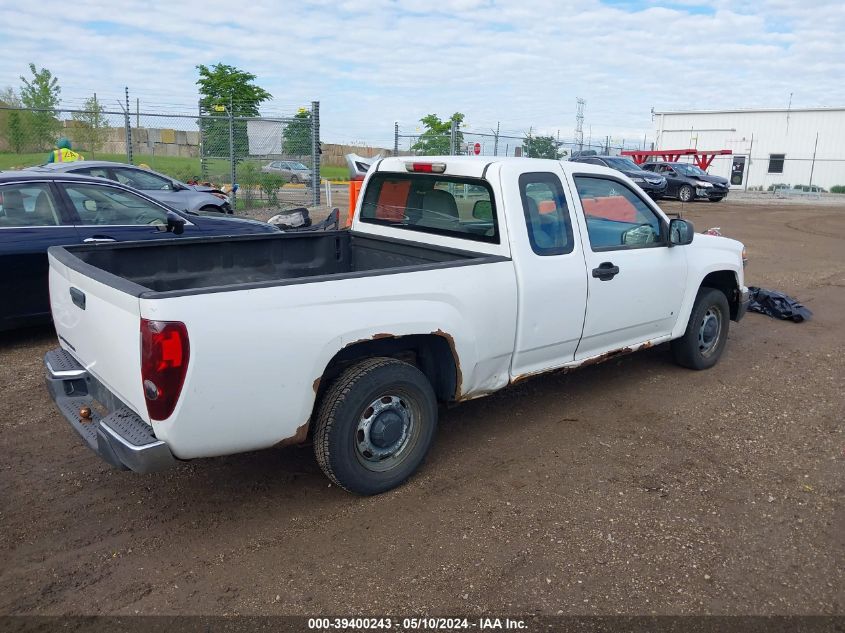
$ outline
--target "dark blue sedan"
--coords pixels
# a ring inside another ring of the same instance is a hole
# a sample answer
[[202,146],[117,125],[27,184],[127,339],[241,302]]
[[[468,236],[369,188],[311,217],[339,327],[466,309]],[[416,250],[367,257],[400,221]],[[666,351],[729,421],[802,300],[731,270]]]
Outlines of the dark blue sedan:
[[[251,234],[279,231],[275,226],[251,220],[216,215],[212,217],[174,210],[131,188],[98,178],[40,171],[0,172],[0,298],[0,331],[46,321],[50,319],[47,250],[51,246],[72,244],[206,236]],[[184,220],[184,230],[178,235],[167,230],[173,227],[174,213]]]

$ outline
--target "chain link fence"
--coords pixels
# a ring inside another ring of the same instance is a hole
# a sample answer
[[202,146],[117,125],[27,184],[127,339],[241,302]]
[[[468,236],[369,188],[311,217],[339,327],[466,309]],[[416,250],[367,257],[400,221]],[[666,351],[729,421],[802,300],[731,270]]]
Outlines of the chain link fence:
[[519,136],[489,132],[478,132],[454,127],[450,132],[437,134],[425,133],[403,134],[397,123],[394,129],[394,153],[416,155],[469,155],[519,157],[539,157],[552,158],[556,155],[563,159],[584,152],[615,155],[626,149],[642,149],[642,143],[620,141],[606,137],[603,142],[596,140],[580,143],[570,140],[563,140],[557,137],[528,134]]
[[143,166],[190,184],[212,184],[230,193],[233,208],[239,210],[257,207],[277,207],[281,209],[303,206],[319,207],[321,200],[319,121],[319,102],[312,102],[310,109],[302,109],[290,117],[232,117],[225,106],[209,111],[199,107],[197,114],[168,114],[122,110],[38,110],[0,106],[0,153],[6,154],[5,162],[17,169],[46,163],[57,139],[63,137],[70,140],[74,150],[88,160],[106,160]]

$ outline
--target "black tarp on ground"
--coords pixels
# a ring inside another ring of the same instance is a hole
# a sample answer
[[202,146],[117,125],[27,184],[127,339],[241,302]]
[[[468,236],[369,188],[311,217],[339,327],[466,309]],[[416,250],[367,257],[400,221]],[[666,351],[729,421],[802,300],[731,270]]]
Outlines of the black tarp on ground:
[[795,299],[781,292],[752,286],[749,290],[750,305],[748,309],[775,318],[797,322],[808,320],[812,317],[812,312]]

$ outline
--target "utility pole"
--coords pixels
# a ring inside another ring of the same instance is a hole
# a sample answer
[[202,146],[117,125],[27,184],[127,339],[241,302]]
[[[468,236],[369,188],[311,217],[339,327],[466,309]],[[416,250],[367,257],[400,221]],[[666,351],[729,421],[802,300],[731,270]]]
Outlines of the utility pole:
[[393,155],[398,157],[399,153],[399,126],[398,122],[394,122],[394,144]]
[[450,137],[450,155],[454,155],[458,152],[456,151],[457,137],[457,121],[453,119],[451,122]]
[[140,98],[136,98],[136,129],[140,129]]
[[583,132],[584,112],[586,101],[580,97],[576,99],[576,117],[575,138],[575,142],[578,146],[579,151],[583,151]]
[[499,140],[500,122],[497,121],[497,127],[494,134],[494,156],[498,156],[498,144]]

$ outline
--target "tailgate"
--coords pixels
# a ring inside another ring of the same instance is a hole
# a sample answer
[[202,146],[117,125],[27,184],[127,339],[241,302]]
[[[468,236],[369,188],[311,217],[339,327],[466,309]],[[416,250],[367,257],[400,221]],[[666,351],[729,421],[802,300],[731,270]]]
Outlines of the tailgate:
[[[142,387],[140,357],[140,311],[138,298],[70,267],[49,253],[49,286],[52,315],[61,346],[67,351],[111,392],[148,422]],[[92,268],[84,264],[80,268]]]

